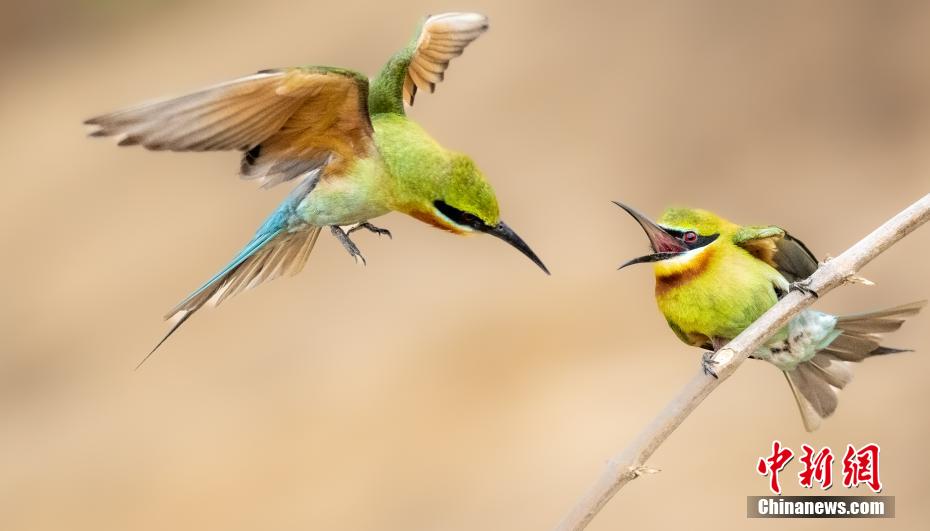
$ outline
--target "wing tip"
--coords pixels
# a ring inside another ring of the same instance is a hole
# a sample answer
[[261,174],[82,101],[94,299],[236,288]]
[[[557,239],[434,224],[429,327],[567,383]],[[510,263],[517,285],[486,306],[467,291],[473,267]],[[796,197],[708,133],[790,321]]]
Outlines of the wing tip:
[[489,19],[485,14],[474,12],[447,12],[434,15],[427,15],[426,19],[426,23],[434,23],[440,20],[445,20],[448,22],[455,22],[461,24],[467,24],[473,28],[477,27],[486,32],[489,27]]
[[106,127],[107,118],[106,114],[89,118],[83,121],[82,124],[88,137],[102,137],[111,136],[112,134]]
[[[425,57],[414,57],[407,69],[403,99],[408,106],[413,107],[417,90],[427,90],[431,93],[435,92],[437,84],[444,80],[444,74],[451,59],[461,55],[465,47],[489,29],[489,18],[483,14],[472,12],[449,12],[427,16],[417,42],[417,53],[423,53]],[[422,72],[417,70],[424,67],[424,62],[438,67],[438,73],[434,67]]]
[[[139,137],[127,134],[118,140],[117,145],[120,146],[131,146],[140,144],[141,141]],[[159,146],[153,146],[149,148],[155,150],[159,149]]]

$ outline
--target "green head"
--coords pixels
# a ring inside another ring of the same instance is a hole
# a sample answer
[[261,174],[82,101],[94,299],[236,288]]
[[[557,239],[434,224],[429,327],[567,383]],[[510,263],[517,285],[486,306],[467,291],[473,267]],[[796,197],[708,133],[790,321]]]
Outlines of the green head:
[[499,208],[496,196],[493,189],[488,181],[470,158],[460,154],[452,154],[451,170],[445,179],[441,182],[438,190],[440,197],[434,198],[434,205],[442,216],[446,217],[444,228],[457,232],[470,232],[476,229],[468,223],[461,223],[459,217],[447,215],[443,210],[448,211],[449,207],[468,214],[473,217],[479,219],[483,225],[490,226],[497,225],[500,221]]
[[452,158],[447,171],[433,179],[430,186],[420,188],[417,199],[407,213],[423,221],[445,230],[462,235],[478,233],[486,233],[505,241],[529,258],[545,272],[549,273],[546,267],[526,243],[508,226],[500,219],[498,203],[495,193],[488,181],[470,158],[461,154],[449,154]]
[[[623,203],[615,202],[635,219],[643,229],[650,241],[653,253],[630,260],[622,265],[621,268],[637,263],[650,262],[660,263],[704,248],[717,242],[722,234],[730,235],[739,227],[707,210],[683,208],[671,208],[666,210],[656,223]],[[718,241],[730,241],[729,237]]]
[[733,223],[711,212],[700,209],[674,207],[666,210],[658,220],[658,224],[664,227],[682,232],[692,231],[701,236],[719,235],[737,228]]

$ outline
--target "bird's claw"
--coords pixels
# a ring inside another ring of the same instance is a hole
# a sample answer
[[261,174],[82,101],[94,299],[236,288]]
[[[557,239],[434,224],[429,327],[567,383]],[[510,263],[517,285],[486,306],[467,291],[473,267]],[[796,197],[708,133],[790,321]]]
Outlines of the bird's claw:
[[702,360],[701,364],[704,374],[711,376],[716,379],[719,377],[713,367],[719,364],[714,358],[715,352],[706,351],[702,356]]
[[359,258],[364,265],[367,265],[367,261],[361,253],[357,246],[352,241],[347,233],[339,226],[334,225],[330,227],[332,233],[340,242],[346,250],[358,263]]
[[376,226],[368,222],[363,222],[358,224],[349,230],[346,234],[350,234],[354,232],[363,228],[380,236],[385,235],[392,239],[392,235],[390,231]]
[[813,296],[815,298],[819,298],[819,294],[809,286],[811,285],[810,277],[802,280],[797,281],[790,284],[790,290],[799,292]]

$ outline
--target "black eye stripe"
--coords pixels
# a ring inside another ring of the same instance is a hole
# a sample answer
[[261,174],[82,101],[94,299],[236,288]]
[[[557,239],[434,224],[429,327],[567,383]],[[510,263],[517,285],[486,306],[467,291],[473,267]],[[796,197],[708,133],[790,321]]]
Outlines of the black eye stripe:
[[720,234],[714,234],[706,236],[698,234],[696,240],[692,242],[686,242],[684,239],[684,235],[688,232],[695,232],[693,231],[685,231],[663,227],[661,228],[667,232],[667,233],[675,237],[681,241],[690,249],[695,249],[703,247],[710,244],[718,238]]
[[708,245],[714,241],[719,237],[719,234],[712,234],[714,235],[704,236],[699,235],[696,241],[692,243],[688,244],[690,248],[694,249],[702,247]]
[[444,215],[457,224],[478,229],[485,227],[485,223],[479,218],[473,214],[455,208],[440,200],[434,201],[434,206]]

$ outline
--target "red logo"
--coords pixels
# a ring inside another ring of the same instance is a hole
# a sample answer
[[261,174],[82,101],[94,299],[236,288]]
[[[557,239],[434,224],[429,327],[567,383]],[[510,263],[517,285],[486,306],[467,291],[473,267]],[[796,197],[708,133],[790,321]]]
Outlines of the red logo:
[[857,451],[852,445],[847,445],[846,453],[843,459],[843,485],[848,488],[854,488],[861,484],[867,484],[876,494],[882,490],[882,485],[879,476],[879,457],[880,449],[877,444],[869,443]]
[[[847,488],[855,488],[862,484],[867,485],[874,493],[879,493],[883,488],[879,474],[879,464],[880,448],[876,443],[870,443],[857,450],[854,446],[848,444],[842,462],[843,486]],[[833,465],[835,458],[830,447],[824,447],[818,451],[807,444],[801,444],[802,453],[799,460],[803,468],[797,475],[800,486],[812,489],[815,483],[819,484],[821,490],[829,490],[833,484]],[[769,488],[775,494],[781,494],[779,475],[795,455],[791,449],[783,445],[776,439],[772,444],[772,451],[768,456],[759,458],[756,469],[759,474],[769,478]]]
[[798,474],[800,486],[811,489],[815,481],[819,483],[822,490],[828,490],[832,485],[832,466],[834,459],[831,449],[829,447],[825,447],[815,454],[813,448],[806,444],[802,444],[802,450],[805,454],[800,457],[800,462],[804,465],[804,469]]
[[775,494],[781,494],[781,488],[779,483],[778,474],[788,463],[793,458],[793,454],[792,450],[786,447],[782,449],[780,441],[774,440],[772,446],[772,452],[770,456],[765,458],[760,458],[757,465],[757,472],[764,476],[770,476],[770,490]]

